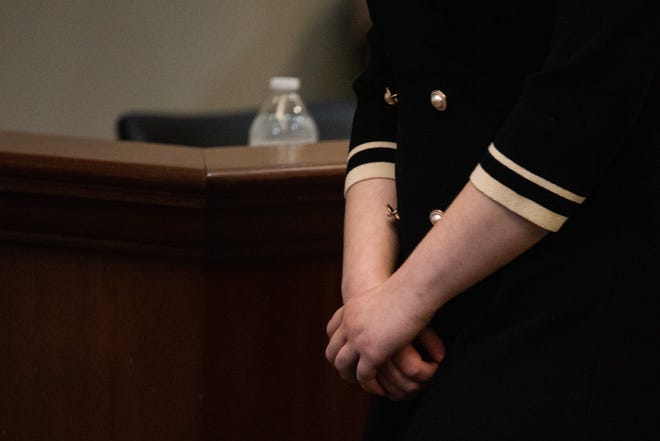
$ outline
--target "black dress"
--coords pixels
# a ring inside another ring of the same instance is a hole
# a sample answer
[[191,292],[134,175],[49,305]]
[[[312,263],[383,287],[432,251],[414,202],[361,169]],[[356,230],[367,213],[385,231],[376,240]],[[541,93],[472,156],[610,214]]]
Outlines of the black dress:
[[347,187],[372,176],[396,178],[402,261],[430,229],[429,210],[446,208],[469,179],[484,194],[552,233],[525,254],[440,309],[432,323],[447,345],[447,355],[427,392],[413,402],[395,403],[379,399],[373,405],[367,437],[374,440],[660,440],[660,299],[658,235],[660,144],[660,6],[654,1],[511,1],[489,2],[413,0],[376,0],[368,2],[373,25],[369,37],[373,55],[367,69],[355,82],[358,103],[348,162]]

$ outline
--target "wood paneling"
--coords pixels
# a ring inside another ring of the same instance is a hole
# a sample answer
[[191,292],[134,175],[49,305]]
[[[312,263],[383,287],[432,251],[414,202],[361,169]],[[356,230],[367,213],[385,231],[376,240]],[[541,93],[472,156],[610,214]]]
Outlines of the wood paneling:
[[0,362],[2,398],[1,427],[7,434],[5,439],[36,440],[199,439],[203,386],[204,275],[195,264],[109,253],[5,245],[0,250],[0,336],[3,354]]
[[113,142],[0,132],[0,407],[0,438],[23,440],[348,440],[359,439],[367,401],[362,392],[343,383],[323,359],[325,323],[339,303],[344,142],[299,147],[198,149],[185,147]]

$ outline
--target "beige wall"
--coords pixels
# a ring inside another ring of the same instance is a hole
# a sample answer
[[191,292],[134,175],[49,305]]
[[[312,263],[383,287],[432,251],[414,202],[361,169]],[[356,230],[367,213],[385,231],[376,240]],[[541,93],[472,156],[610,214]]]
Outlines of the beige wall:
[[293,75],[302,77],[302,93],[307,100],[351,96],[350,83],[359,68],[359,37],[364,29],[363,0],[85,0],[1,0],[0,8],[0,129],[113,138],[115,117],[127,110],[208,111],[237,109],[257,106],[265,95],[268,78],[274,75]]

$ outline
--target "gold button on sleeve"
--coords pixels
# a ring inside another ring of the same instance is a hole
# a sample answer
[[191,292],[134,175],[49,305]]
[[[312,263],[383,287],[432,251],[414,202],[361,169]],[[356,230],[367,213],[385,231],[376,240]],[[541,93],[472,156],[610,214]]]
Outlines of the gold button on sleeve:
[[398,104],[398,100],[397,95],[396,93],[392,93],[389,87],[386,87],[385,90],[384,98],[385,102],[389,105],[394,106]]
[[441,91],[436,89],[431,92],[430,99],[432,106],[439,111],[444,111],[447,107],[447,98],[445,94]]

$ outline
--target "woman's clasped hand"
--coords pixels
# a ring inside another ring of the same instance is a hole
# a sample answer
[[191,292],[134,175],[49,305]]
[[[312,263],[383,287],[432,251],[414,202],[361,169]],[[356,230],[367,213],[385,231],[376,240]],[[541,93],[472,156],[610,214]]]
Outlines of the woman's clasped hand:
[[326,350],[326,357],[345,381],[358,383],[368,392],[395,400],[404,400],[414,397],[430,382],[444,357],[445,350],[443,342],[427,325],[432,315],[405,293],[395,287],[391,279],[364,293],[351,297],[342,307],[337,310],[327,325],[327,333],[330,340]]

